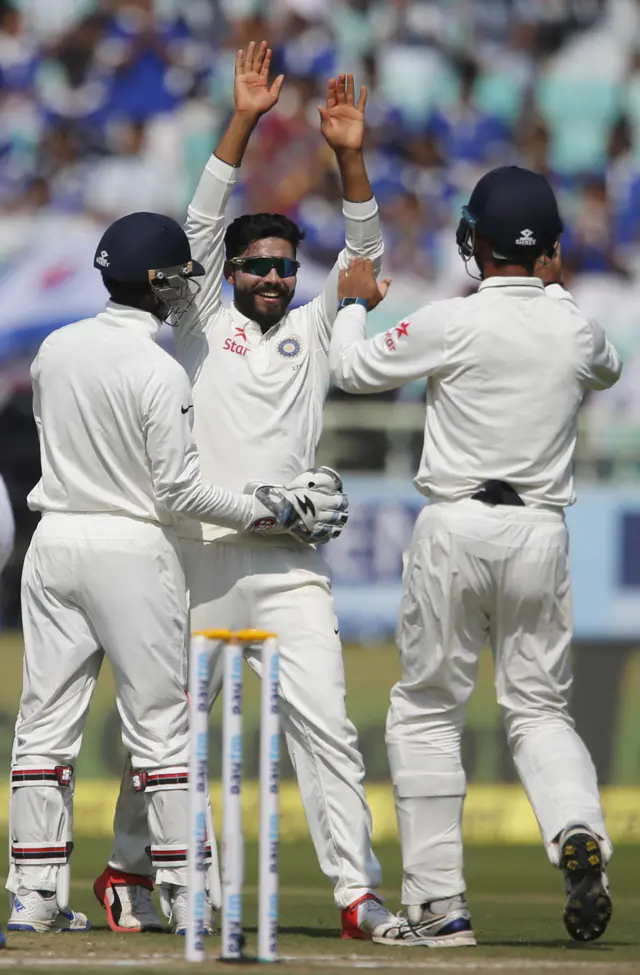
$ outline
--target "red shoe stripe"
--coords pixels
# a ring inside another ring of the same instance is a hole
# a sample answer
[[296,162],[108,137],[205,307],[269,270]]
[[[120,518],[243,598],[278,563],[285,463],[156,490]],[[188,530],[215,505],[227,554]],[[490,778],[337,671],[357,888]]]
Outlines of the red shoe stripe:
[[365,901],[369,900],[373,900],[381,904],[382,902],[373,893],[368,893],[363,895],[346,908],[341,911],[342,932],[340,936],[341,940],[371,940],[371,935],[365,932],[360,929],[357,922],[359,905]]

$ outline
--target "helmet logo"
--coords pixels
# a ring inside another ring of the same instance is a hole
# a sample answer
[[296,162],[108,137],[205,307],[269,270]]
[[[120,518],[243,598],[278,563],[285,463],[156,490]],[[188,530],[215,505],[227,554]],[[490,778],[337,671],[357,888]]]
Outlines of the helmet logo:
[[96,259],[96,263],[103,267],[109,267],[110,265],[109,256],[107,250],[102,250],[100,254]]
[[530,229],[522,229],[520,237],[516,239],[515,244],[521,246],[535,246],[537,241],[533,235],[533,231]]

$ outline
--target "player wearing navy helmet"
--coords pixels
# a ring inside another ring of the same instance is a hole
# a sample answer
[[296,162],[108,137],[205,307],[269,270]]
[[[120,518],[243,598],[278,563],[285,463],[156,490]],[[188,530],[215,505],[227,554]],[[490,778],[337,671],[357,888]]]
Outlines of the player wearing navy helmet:
[[459,751],[467,704],[475,683],[479,653],[489,643],[494,655],[496,688],[514,761],[538,821],[549,859],[564,872],[567,890],[564,918],[568,932],[579,941],[591,941],[604,933],[612,908],[604,868],[611,853],[594,766],[568,712],[572,631],[567,532],[563,510],[575,500],[572,473],[579,407],[586,389],[603,390],[617,382],[621,360],[598,324],[586,320],[562,286],[559,241],[562,227],[555,196],[543,176],[514,166],[493,170],[481,179],[463,210],[456,237],[462,258],[477,265],[481,283],[475,295],[427,304],[384,335],[365,338],[366,309],[375,306],[383,295],[367,262],[357,261],[341,276],[340,291],[346,302],[335,323],[330,355],[333,380],[344,390],[360,394],[392,389],[418,379],[427,379],[424,447],[414,486],[430,501],[418,518],[407,557],[398,626],[401,678],[392,691],[386,734],[402,846],[406,923],[380,940],[406,944],[455,946],[475,944],[465,892],[461,830],[466,781]]
[[[241,494],[214,486],[203,478],[192,433],[193,409],[191,386],[183,368],[154,342],[162,321],[179,322],[194,301],[194,281],[205,269],[192,258],[187,236],[176,222],[155,213],[136,213],[118,220],[104,233],[94,259],[112,299],[98,316],[56,330],[44,341],[32,366],[33,408],[39,436],[42,477],[28,498],[29,507],[42,513],[24,563],[21,592],[26,665],[11,770],[11,872],[7,885],[14,895],[8,929],[45,932],[59,928],[87,930],[87,918],[68,909],[72,841],[73,772],[95,683],[105,654],[112,663],[124,745],[131,756],[131,780],[142,796],[151,852],[175,931],[183,932],[186,924],[187,766],[188,739],[185,679],[188,626],[186,585],[174,527],[179,517],[225,526],[241,533],[293,534],[306,542],[322,541],[337,534],[346,519],[346,499],[339,489],[324,493],[301,485],[294,493],[265,483]],[[114,896],[106,907],[117,916]]]

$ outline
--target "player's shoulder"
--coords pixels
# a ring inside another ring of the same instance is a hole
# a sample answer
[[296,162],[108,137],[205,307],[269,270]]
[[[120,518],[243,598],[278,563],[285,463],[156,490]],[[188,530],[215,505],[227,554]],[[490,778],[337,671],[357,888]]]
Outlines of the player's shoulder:
[[422,328],[432,328],[436,325],[445,326],[456,319],[465,308],[465,298],[454,297],[452,298],[436,299],[428,302],[418,308],[411,314],[407,316],[405,320],[416,326],[418,330]]
[[81,348],[91,332],[98,326],[95,318],[86,318],[55,329],[44,339],[39,348],[38,354],[41,358],[45,354],[58,352],[67,353],[77,348]]
[[590,319],[580,308],[570,292],[557,283],[545,287],[545,294],[550,315],[554,315],[554,321],[562,322],[563,326],[572,330],[580,338],[585,338],[591,343],[593,336],[594,328],[599,329],[598,325]]

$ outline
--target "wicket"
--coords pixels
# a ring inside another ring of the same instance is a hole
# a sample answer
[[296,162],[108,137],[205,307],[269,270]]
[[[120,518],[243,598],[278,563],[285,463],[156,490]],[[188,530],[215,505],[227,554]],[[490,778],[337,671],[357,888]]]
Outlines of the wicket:
[[244,647],[251,644],[262,644],[261,724],[260,729],[260,804],[258,924],[258,961],[273,962],[277,960],[279,810],[279,759],[278,654],[275,634],[254,630],[234,632],[224,630],[209,630],[193,634],[190,647],[189,680],[190,751],[189,758],[189,835],[188,868],[189,917],[185,949],[186,961],[198,962],[204,961],[205,863],[208,840],[214,848],[213,832],[207,807],[208,789],[207,763],[208,757],[209,688],[213,642],[224,642],[223,687],[222,833],[221,838],[222,904],[221,959],[234,961],[243,959],[242,896],[244,873],[244,840],[242,824],[243,672]]

